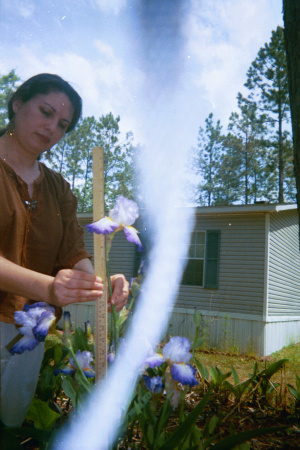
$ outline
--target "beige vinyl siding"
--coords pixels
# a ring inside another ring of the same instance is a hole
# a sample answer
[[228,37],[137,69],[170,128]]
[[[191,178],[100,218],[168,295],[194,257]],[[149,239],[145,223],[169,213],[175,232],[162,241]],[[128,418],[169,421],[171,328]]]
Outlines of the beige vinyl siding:
[[299,246],[298,223],[297,210],[271,214],[270,219],[270,237],[269,260],[269,285],[268,308],[268,314],[271,316],[281,315],[286,316],[293,316],[300,315],[300,261]]
[[265,229],[265,213],[257,214],[240,214],[208,216],[198,214],[194,231],[210,230],[220,230],[221,234],[220,241],[219,289],[209,289],[193,286],[181,286],[176,304],[177,307],[196,308],[202,311],[209,311],[255,315],[262,315],[263,309],[264,275]]

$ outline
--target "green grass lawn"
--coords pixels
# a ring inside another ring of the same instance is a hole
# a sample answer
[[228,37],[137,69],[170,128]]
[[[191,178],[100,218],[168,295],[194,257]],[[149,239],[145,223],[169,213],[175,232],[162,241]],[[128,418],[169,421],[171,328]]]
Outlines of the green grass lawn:
[[199,348],[196,353],[196,357],[207,369],[211,366],[220,368],[224,372],[230,371],[232,365],[238,374],[241,381],[246,380],[253,371],[254,362],[258,362],[258,370],[263,370],[267,365],[274,362],[285,358],[289,360],[285,367],[285,371],[280,372],[274,375],[274,381],[287,383],[295,385],[295,378],[296,374],[300,375],[300,344],[291,344],[281,350],[263,358],[250,355],[238,355],[222,352],[205,350],[201,351]]

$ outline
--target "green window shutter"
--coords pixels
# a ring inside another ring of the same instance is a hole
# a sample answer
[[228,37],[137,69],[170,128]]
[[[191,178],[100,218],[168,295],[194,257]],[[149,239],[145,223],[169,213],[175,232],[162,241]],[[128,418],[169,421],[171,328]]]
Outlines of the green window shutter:
[[205,273],[204,288],[218,289],[219,264],[220,242],[220,231],[216,230],[207,230],[206,239],[206,244],[205,267]]
[[135,252],[135,258],[134,263],[133,272],[132,276],[133,278],[137,276],[140,265],[142,260],[143,252],[141,252],[137,250],[137,246],[134,247],[136,247]]

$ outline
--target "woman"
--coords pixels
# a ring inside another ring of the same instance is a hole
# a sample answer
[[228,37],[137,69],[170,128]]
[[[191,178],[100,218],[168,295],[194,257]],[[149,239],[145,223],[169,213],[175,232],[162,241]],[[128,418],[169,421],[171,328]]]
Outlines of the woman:
[[[54,172],[38,161],[39,156],[57,143],[65,134],[74,128],[81,114],[82,106],[80,96],[68,83],[58,76],[49,74],[40,74],[29,79],[18,88],[8,103],[8,111],[9,123],[5,130],[0,131],[0,306],[1,346],[1,388],[0,419],[6,426],[21,426],[34,394],[43,354],[43,346],[39,345],[35,350],[18,355],[10,356],[5,347],[18,333],[14,323],[14,312],[22,309],[26,302],[35,301],[42,301],[55,306],[59,317],[62,307],[75,302],[84,302],[94,300],[103,294],[103,283],[94,274],[89,254],[85,250],[83,242],[83,230],[79,227],[76,217],[77,201],[68,184],[60,174]],[[113,302],[118,311],[126,304],[128,293],[128,284],[123,275],[112,276],[113,294],[108,306]]]

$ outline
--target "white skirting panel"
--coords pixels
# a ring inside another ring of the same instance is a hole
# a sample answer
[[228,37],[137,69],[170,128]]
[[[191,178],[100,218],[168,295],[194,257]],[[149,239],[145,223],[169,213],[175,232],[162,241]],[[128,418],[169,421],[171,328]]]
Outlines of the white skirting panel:
[[[215,313],[211,311],[203,311],[201,317],[200,337],[202,338],[202,347],[213,347],[220,351],[224,351],[244,353],[252,353],[258,356],[266,356],[292,343],[300,342],[300,318],[276,317],[272,317],[269,322],[265,322],[258,316],[250,316],[237,314]],[[165,340],[172,336],[184,336],[193,341],[195,334],[194,310],[181,308],[174,308],[168,325],[166,330]],[[71,313],[71,322],[74,328],[78,326],[84,329],[84,322],[90,321],[93,330],[95,326],[95,306],[93,302],[70,305],[64,309]],[[57,325],[62,328],[63,323],[62,318]]]
[[[238,317],[238,314],[234,314],[235,317],[223,313],[214,315],[211,311],[202,313],[201,328],[200,336],[203,340],[202,346],[213,347],[220,351],[224,351],[244,353],[253,353],[258,356],[266,356],[292,343],[300,342],[300,317],[295,319],[291,317],[288,321],[286,316],[282,322],[279,318],[272,317],[270,322],[263,322],[262,318],[252,317]],[[181,308],[174,308],[168,327],[167,337],[171,336],[180,335],[185,336],[192,340],[195,334],[194,311]]]
[[292,317],[290,321],[273,321],[265,324],[265,354],[268,355],[274,352],[279,350],[288,345],[300,342],[300,319],[295,321]]
[[[203,312],[201,318],[201,323],[199,336],[202,338],[202,347],[212,347],[219,351],[246,353],[250,352],[259,355],[263,355],[263,325],[261,321],[257,320],[246,320],[243,318],[234,318],[229,315],[219,314],[214,316],[211,312],[207,315]],[[175,308],[171,316],[168,328],[168,336],[182,335],[187,337],[191,340],[194,340],[195,332],[194,311],[179,309]]]

